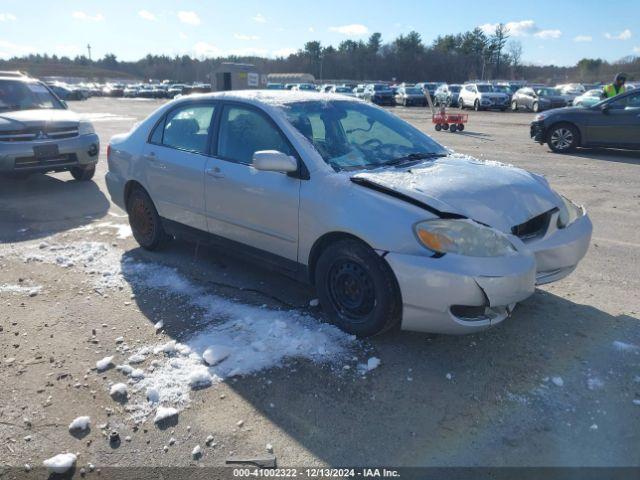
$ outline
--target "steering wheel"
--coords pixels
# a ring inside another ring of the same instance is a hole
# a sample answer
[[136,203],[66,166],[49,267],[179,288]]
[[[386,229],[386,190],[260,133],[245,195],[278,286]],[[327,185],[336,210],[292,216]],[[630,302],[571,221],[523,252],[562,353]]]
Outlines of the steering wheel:
[[[372,138],[367,140],[361,145],[365,146],[369,146],[373,147],[380,146],[383,144],[379,139],[375,138]],[[373,144],[375,143],[376,145]]]

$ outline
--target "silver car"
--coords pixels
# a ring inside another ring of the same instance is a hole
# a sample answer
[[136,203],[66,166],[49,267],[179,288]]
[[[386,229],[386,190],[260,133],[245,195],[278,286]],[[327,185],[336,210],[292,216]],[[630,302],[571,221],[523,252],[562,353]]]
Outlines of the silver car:
[[592,227],[585,210],[552,190],[544,178],[517,168],[456,155],[414,127],[381,108],[345,96],[283,91],[242,91],[211,94],[177,100],[161,107],[129,133],[113,136],[109,146],[106,182],[113,201],[127,211],[134,235],[142,248],[157,249],[171,235],[205,240],[227,251],[236,251],[315,285],[322,307],[340,328],[360,336],[373,335],[395,326],[424,332],[465,333],[483,330],[508,318],[516,303],[532,295],[536,285],[558,280],[571,273],[588,249]]
[[6,77],[0,76],[0,174],[16,176],[25,176],[34,173],[69,171],[76,180],[90,180],[95,172],[95,166],[98,160],[100,144],[92,124],[67,109],[66,104],[53,94],[45,84],[29,77]]

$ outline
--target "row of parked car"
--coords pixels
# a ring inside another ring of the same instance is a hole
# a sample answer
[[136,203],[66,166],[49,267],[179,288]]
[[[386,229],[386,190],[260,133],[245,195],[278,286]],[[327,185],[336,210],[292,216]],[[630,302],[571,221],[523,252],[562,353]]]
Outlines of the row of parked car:
[[180,83],[140,83],[134,84],[112,83],[103,84],[95,83],[87,83],[71,84],[55,81],[57,82],[49,82],[48,85],[60,99],[67,101],[72,100],[85,100],[91,97],[98,96],[113,97],[136,98],[174,98],[178,95],[184,95],[192,93],[206,93],[211,91],[211,85],[203,83],[184,84]]
[[[458,107],[462,109],[471,108],[478,110],[496,109],[503,111],[509,109],[513,111],[527,110],[535,112],[568,106],[591,106],[602,100],[602,84],[580,84],[574,83],[559,85],[552,87],[543,84],[529,83],[518,81],[511,82],[507,81],[492,82],[482,81],[470,81],[463,84],[452,84],[433,82],[423,82],[415,84],[396,84],[392,85],[384,83],[354,84],[325,84],[318,86],[310,83],[296,84],[268,84],[267,89],[283,89],[305,91],[316,91],[324,93],[336,93],[359,98],[380,105],[427,106],[427,99],[425,93],[428,92],[435,107]],[[632,83],[628,88],[635,88]]]

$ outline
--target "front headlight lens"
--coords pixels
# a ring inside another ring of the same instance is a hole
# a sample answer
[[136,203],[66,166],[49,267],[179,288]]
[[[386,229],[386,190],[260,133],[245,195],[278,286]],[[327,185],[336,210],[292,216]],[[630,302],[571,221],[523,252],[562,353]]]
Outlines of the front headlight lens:
[[583,216],[584,212],[583,208],[573,203],[572,201],[561,195],[562,203],[559,214],[557,224],[558,228],[565,228],[570,225],[574,222],[579,218]]
[[83,121],[79,122],[78,130],[78,134],[81,135],[86,135],[95,133],[95,130],[91,122],[87,121]]
[[455,220],[430,220],[421,222],[415,225],[414,229],[419,242],[429,250],[439,253],[453,253],[466,256],[477,257],[495,257],[515,254],[516,250],[506,236],[500,232],[472,221],[463,219]]
[[543,113],[536,115],[534,120],[537,121],[541,121],[545,119],[546,117],[547,116]]

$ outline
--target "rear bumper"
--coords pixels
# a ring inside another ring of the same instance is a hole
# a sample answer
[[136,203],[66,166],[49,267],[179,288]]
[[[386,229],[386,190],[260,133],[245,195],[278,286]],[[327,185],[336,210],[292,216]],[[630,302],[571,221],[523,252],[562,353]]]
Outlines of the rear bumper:
[[123,210],[126,211],[125,198],[124,191],[125,193],[125,181],[119,176],[110,171],[108,171],[105,176],[105,182],[112,201],[115,204]]
[[[402,329],[435,333],[456,334],[472,333],[486,329],[501,322],[511,314],[514,304],[530,296],[535,289],[536,264],[533,256],[529,251],[510,257],[484,258],[473,258],[450,255],[437,258],[389,253],[385,257],[395,274],[400,287],[403,305]],[[471,315],[460,313],[465,311],[477,311]]]
[[[89,134],[67,139],[26,142],[4,142],[0,144],[0,173],[65,171],[77,166],[85,166],[97,163],[99,156],[100,145],[98,136],[94,134]],[[50,145],[54,144],[58,146],[59,155],[53,158],[37,159],[34,155],[34,146]]]

